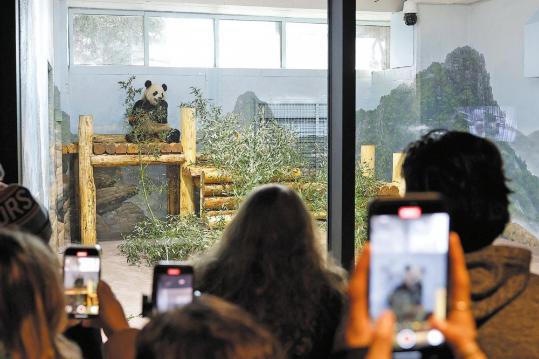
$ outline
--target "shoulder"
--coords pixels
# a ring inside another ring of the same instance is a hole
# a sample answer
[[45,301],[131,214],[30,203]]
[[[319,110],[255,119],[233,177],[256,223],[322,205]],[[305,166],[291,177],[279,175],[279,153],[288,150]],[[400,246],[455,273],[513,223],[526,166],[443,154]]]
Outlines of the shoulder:
[[143,107],[145,101],[141,99],[137,101],[136,101],[134,105],[134,108],[138,108]]

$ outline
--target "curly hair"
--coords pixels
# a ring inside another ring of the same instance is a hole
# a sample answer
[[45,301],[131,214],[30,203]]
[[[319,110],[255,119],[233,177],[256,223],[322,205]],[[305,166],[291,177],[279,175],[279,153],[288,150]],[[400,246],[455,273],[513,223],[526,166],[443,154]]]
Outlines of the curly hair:
[[197,288],[201,291],[219,296],[242,307],[270,329],[280,340],[287,353],[294,358],[309,355],[316,343],[316,338],[323,336],[332,341],[344,299],[344,280],[337,267],[325,260],[319,247],[319,240],[310,214],[297,194],[289,188],[276,185],[266,185],[255,190],[242,205],[233,220],[226,229],[222,239],[213,250],[205,254],[195,268]]
[[451,217],[451,228],[460,235],[463,247],[466,252],[476,251],[492,243],[503,231],[509,220],[509,196],[511,192],[507,186],[503,168],[503,162],[499,151],[493,143],[487,140],[465,132],[435,130],[426,134],[419,140],[409,145],[406,151],[403,167],[403,174],[406,184],[406,192],[437,191],[445,196]]
[[137,359],[213,358],[228,359],[284,359],[284,355],[277,340],[264,328],[260,325],[247,313],[237,306],[212,296],[204,295],[185,307],[157,315],[147,324],[137,337]]

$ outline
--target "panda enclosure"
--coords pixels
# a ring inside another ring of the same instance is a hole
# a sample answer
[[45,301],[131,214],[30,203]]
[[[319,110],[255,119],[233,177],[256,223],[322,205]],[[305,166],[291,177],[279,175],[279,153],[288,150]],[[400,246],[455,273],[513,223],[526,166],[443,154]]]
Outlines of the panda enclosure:
[[[79,116],[79,142],[63,145],[63,154],[78,155],[78,190],[79,194],[81,241],[83,245],[97,244],[96,214],[97,210],[97,202],[94,168],[148,165],[166,165],[168,184],[168,214],[184,216],[195,214],[196,205],[195,201],[199,200],[200,216],[205,218],[210,228],[231,219],[239,204],[239,199],[233,195],[233,180],[227,173],[205,165],[196,151],[196,118],[194,108],[182,107],[181,112],[181,143],[172,143],[156,142],[140,144],[127,142],[124,135],[95,134],[93,127],[93,117],[89,115]],[[273,180],[295,189],[308,188],[318,191],[326,191],[321,183],[307,183],[295,181],[302,177],[301,170],[294,170],[289,173]],[[399,171],[402,155],[398,152],[394,157],[394,167],[393,182],[382,186],[378,192],[383,196],[398,195],[401,186]],[[361,162],[365,176],[375,176],[375,147],[371,145],[361,147]],[[320,221],[325,221],[328,215],[325,211],[311,213],[314,219]],[[199,190],[199,198],[195,198],[195,187]]]

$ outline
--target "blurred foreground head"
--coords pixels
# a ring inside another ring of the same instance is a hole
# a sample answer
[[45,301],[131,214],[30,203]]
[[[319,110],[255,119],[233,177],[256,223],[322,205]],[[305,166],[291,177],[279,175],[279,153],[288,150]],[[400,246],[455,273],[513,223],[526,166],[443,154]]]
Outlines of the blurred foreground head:
[[66,317],[64,313],[64,299],[59,268],[56,257],[44,243],[35,237],[25,233],[12,231],[5,229],[0,229],[0,341],[9,353],[17,353],[24,358],[50,358],[55,357],[55,340],[63,328],[64,322]]
[[42,239],[45,243],[49,243],[52,232],[51,226],[47,212],[34,198],[28,189],[17,184],[7,185],[2,182],[4,175],[4,169],[0,163],[0,228],[10,228],[19,229],[23,231],[37,236]]
[[150,321],[139,334],[137,342],[137,359],[201,359],[205,358],[228,359],[285,359],[275,338],[265,329],[255,322],[250,315],[238,307],[218,298],[204,295],[183,308],[159,314]]
[[465,253],[475,251],[491,244],[503,231],[509,220],[509,197],[510,191],[506,183],[501,155],[496,146],[490,141],[465,132],[443,131],[437,130],[428,133],[419,140],[409,145],[406,151],[403,169],[407,192],[435,191],[445,195],[451,218],[451,229],[459,233]]

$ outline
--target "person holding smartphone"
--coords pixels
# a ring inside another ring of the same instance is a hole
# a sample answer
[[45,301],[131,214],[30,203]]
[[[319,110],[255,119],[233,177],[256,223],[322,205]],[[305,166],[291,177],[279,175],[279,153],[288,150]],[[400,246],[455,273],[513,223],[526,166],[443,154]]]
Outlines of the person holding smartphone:
[[[388,359],[392,357],[396,318],[392,312],[386,312],[379,317],[376,323],[372,322],[369,315],[368,300],[368,283],[370,260],[370,247],[366,245],[359,260],[349,283],[349,295],[350,305],[345,332],[345,340],[348,351],[340,356],[350,359],[362,358],[373,359]],[[455,357],[463,359],[487,359],[477,342],[477,331],[470,304],[470,283],[465,263],[465,259],[458,235],[452,232],[449,241],[449,265],[450,277],[449,310],[447,319],[441,320],[432,317],[430,321],[432,327],[438,329],[445,337],[452,349]]]
[[466,259],[466,263],[471,279],[472,310],[478,329],[478,340],[489,358],[539,358],[539,276],[530,272],[532,252],[515,242],[498,240],[510,219],[510,191],[504,169],[504,163],[500,151],[513,151],[510,147],[503,143],[496,144],[486,139],[468,133],[442,130],[436,130],[429,133],[407,147],[402,170],[407,192],[437,191],[445,196],[451,219],[451,229],[459,234]]

